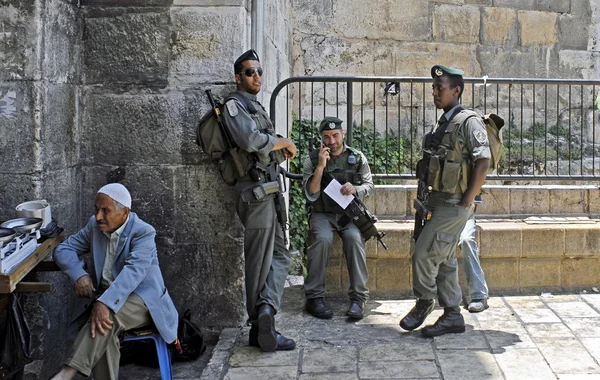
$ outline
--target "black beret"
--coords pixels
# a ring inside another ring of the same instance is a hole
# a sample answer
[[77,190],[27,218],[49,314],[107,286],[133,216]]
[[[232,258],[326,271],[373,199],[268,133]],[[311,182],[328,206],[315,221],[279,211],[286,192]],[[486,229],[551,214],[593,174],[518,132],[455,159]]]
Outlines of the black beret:
[[459,69],[454,68],[450,68],[442,65],[434,65],[431,69],[431,74],[432,78],[440,77],[441,76],[445,74],[448,75],[453,75],[462,76],[464,75],[464,71]]
[[336,117],[331,116],[327,116],[325,117],[324,117],[319,126],[319,132],[321,133],[325,130],[327,130],[342,129],[342,125],[343,121],[340,119]]
[[259,61],[260,62],[259,58],[255,50],[251,49],[242,54],[242,55],[238,57],[234,64],[234,70],[236,74],[239,73],[240,67],[242,62],[249,60]]

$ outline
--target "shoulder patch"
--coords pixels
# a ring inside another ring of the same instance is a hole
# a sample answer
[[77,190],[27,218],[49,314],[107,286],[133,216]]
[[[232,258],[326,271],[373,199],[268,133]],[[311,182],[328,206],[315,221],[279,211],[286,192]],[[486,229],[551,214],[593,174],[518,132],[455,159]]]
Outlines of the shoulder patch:
[[229,114],[231,117],[235,117],[238,113],[239,111],[235,100],[233,99],[231,99],[226,102],[226,106]]
[[485,130],[480,129],[476,129],[473,133],[474,136],[477,141],[478,142],[482,145],[485,145],[487,142],[488,141],[486,132],[485,131]]

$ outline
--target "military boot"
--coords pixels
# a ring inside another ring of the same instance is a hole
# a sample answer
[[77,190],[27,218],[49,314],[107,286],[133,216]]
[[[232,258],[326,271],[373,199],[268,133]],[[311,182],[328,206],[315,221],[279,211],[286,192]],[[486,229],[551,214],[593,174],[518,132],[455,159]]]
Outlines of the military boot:
[[419,327],[425,320],[428,315],[434,310],[435,306],[435,300],[430,300],[418,299],[415,306],[411,309],[409,313],[400,321],[400,326],[405,330],[410,331],[415,329]]
[[326,319],[332,318],[333,314],[333,310],[325,303],[323,297],[319,297],[317,298],[311,298],[307,299],[305,307],[306,311],[315,317],[319,318]]
[[261,349],[266,352],[274,352],[277,348],[277,336],[274,330],[274,317],[275,311],[270,305],[266,304],[262,304],[259,308],[257,319],[258,331],[258,343]]
[[428,337],[433,337],[451,333],[461,333],[465,332],[465,323],[459,307],[445,307],[443,315],[432,325],[424,327],[421,331],[422,335]]
[[[277,346],[276,350],[292,350],[297,346],[294,340],[287,338],[276,331],[274,331],[276,336]],[[258,339],[258,325],[252,323],[249,335],[249,346],[256,347],[260,347]]]
[[358,299],[351,299],[351,302],[348,310],[346,314],[347,314],[348,317],[359,320],[363,318],[364,314],[364,310],[365,302]]

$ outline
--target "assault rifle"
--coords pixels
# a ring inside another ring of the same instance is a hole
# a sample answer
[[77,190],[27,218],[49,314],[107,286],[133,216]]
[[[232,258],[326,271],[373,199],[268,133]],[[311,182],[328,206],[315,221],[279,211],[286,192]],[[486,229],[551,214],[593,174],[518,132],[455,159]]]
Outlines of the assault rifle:
[[424,156],[417,164],[416,172],[418,181],[417,196],[413,203],[413,207],[415,208],[415,220],[413,234],[414,241],[417,241],[419,236],[427,222],[431,219],[432,215],[431,211],[429,211],[428,206],[429,195],[432,189],[428,184],[428,172],[429,160],[432,152],[428,149],[424,149]]
[[[366,242],[373,237],[377,239],[384,249],[388,249],[387,245],[382,240],[385,235],[385,232],[379,232],[374,224],[378,221],[378,218],[368,210],[365,204],[354,194],[354,198],[348,206],[344,210],[344,214],[337,223],[342,227],[346,226],[348,223],[352,222],[357,226]],[[323,176],[327,183],[335,179],[328,171],[324,171]]]

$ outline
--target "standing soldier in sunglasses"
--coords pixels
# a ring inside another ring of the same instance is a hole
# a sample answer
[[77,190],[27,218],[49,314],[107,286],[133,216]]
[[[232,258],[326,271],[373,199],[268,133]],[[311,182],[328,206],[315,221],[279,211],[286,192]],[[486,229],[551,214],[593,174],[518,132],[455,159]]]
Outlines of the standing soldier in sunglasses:
[[263,72],[257,53],[253,50],[248,50],[235,61],[234,68],[237,91],[228,95],[223,116],[225,122],[237,146],[247,153],[247,172],[235,185],[235,198],[237,212],[245,228],[244,239],[246,303],[250,326],[249,345],[258,346],[264,351],[291,350],[295,348],[295,341],[285,337],[275,330],[274,316],[280,307],[284,285],[291,262],[291,255],[284,243],[283,230],[278,226],[273,194],[268,194],[257,199],[257,189],[267,182],[265,172],[261,169],[275,156],[280,163],[287,158],[292,159],[296,154],[296,147],[290,139],[276,136],[273,125],[264,108],[257,100],[256,96],[261,89]]

